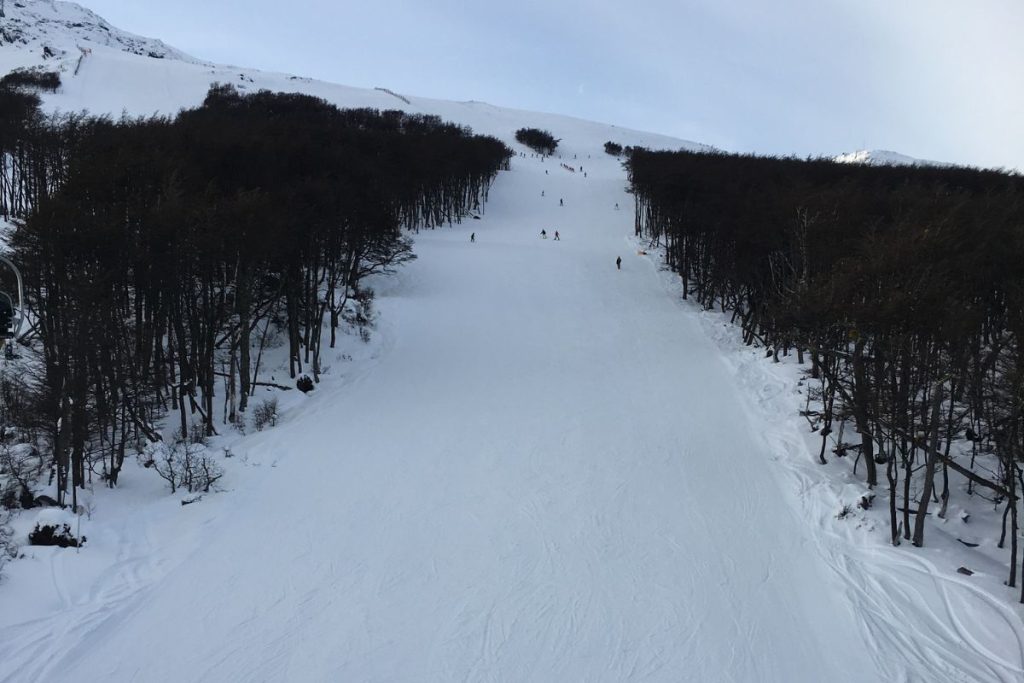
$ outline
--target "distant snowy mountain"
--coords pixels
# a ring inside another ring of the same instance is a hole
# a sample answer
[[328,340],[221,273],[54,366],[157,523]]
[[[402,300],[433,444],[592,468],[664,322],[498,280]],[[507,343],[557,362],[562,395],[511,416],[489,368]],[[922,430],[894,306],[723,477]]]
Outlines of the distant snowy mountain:
[[[559,120],[577,126],[579,119],[500,108],[474,100],[458,103],[407,96],[382,87],[371,89],[350,88],[287,74],[278,74],[205,62],[153,38],[143,37],[114,27],[92,11],[75,3],[55,0],[0,0],[0,75],[21,67],[40,67],[60,73],[65,86],[57,93],[43,98],[48,110],[86,110],[97,113],[148,115],[155,112],[173,114],[183,107],[198,106],[211,82],[232,82],[240,91],[264,89],[312,94],[344,107],[400,108],[407,111],[436,114],[510,141],[509,125],[559,126]],[[597,123],[586,124],[600,141],[614,140],[625,145],[637,145],[660,149],[719,151],[709,145]],[[837,163],[946,166],[950,163],[919,159],[888,150],[857,150],[832,157]]]
[[841,163],[849,163],[873,165],[877,166],[884,165],[899,166],[903,165],[920,166],[952,166],[950,163],[919,159],[888,150],[860,150],[846,153],[834,157],[834,161]]
[[46,63],[59,65],[54,69],[60,71],[68,60],[77,61],[82,51],[98,46],[102,46],[145,57],[196,62],[194,58],[155,39],[142,37],[114,27],[93,12],[77,4],[52,0],[17,0],[2,3],[2,15],[0,23],[0,46],[3,56],[0,60],[0,67],[32,66]]
[[[507,109],[472,100],[458,103],[407,96],[382,87],[371,89],[350,88],[287,74],[278,74],[205,62],[160,41],[118,29],[90,10],[75,3],[56,0],[9,0],[0,3],[0,76],[15,68],[40,67],[60,73],[64,85],[58,93],[44,97],[46,109],[67,111],[84,109],[94,113],[147,115],[157,112],[172,115],[182,108],[198,105],[212,82],[233,83],[240,91],[266,89],[315,95],[343,107],[399,108],[411,112],[435,114],[473,127],[477,131],[511,141],[509,126],[530,125],[557,128],[560,122],[577,127],[579,119]],[[719,151],[709,145],[588,122],[584,127],[592,130],[595,142],[611,141],[660,149]],[[946,163],[919,159],[888,150],[860,150],[834,156],[835,162],[877,165],[950,166]]]

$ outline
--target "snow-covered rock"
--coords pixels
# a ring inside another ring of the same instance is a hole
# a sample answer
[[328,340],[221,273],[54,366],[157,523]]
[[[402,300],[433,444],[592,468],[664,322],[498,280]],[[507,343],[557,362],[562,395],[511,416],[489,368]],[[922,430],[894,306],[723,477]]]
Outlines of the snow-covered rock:
[[936,166],[940,167],[953,165],[945,162],[919,159],[888,150],[859,150],[853,152],[845,153],[835,156],[834,160],[839,163],[863,164],[879,166],[883,165],[898,166],[904,165],[917,166]]

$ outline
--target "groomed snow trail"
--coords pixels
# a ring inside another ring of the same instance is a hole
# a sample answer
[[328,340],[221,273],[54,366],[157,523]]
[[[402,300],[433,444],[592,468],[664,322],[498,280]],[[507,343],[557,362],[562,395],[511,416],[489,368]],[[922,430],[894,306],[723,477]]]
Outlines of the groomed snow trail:
[[484,219],[419,235],[418,260],[378,287],[383,353],[369,372],[308,403],[283,424],[254,438],[252,449],[274,464],[254,488],[234,491],[183,557],[160,581],[97,592],[89,606],[54,619],[76,642],[46,647],[28,625],[5,635],[25,635],[20,673],[46,680],[175,681],[428,681],[872,681],[890,678],[842,586],[810,537],[814,530],[786,502],[762,437],[742,403],[731,372],[693,312],[666,291],[663,274],[631,247],[632,210],[618,163],[609,158],[580,161],[590,177],[560,169],[557,160],[518,159],[498,180]]
[[[696,143],[565,117],[468,102],[431,100],[404,93],[409,112],[435,114],[511,142],[513,130],[526,125],[552,131],[573,174],[553,160],[517,157],[495,185],[484,219],[419,235],[417,261],[377,286],[381,322],[372,345],[338,350],[323,384],[309,397],[286,393],[279,426],[239,440],[223,483],[228,490],[183,508],[150,471],[126,467],[114,492],[98,487],[89,495],[96,512],[77,519],[90,540],[81,552],[23,546],[26,557],[6,565],[0,599],[0,683],[35,681],[732,681],[1018,681],[1024,679],[1024,630],[1019,609],[1005,601],[994,566],[964,581],[940,554],[929,560],[836,521],[831,476],[810,458],[793,405],[793,380],[749,350],[737,351],[734,330],[679,300],[678,281],[632,247],[632,204],[619,163],[601,152],[605,140],[660,149],[701,149]],[[345,107],[394,108],[400,103],[389,93],[234,67],[141,57],[95,43],[80,70],[44,99],[46,110],[145,115],[199,105],[211,82],[235,83],[240,90],[304,91]],[[11,44],[0,46],[1,70],[42,63],[36,52]],[[50,35],[72,62],[79,54],[75,35]]]

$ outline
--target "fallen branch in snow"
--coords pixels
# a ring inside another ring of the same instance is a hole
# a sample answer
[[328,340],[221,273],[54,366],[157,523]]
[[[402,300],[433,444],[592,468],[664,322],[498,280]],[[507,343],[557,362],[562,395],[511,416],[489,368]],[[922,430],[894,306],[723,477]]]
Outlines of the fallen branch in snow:
[[[272,382],[268,382],[250,381],[251,386],[266,386],[283,390],[287,391],[292,389],[293,387],[277,384]],[[229,377],[228,373],[221,372],[219,371],[215,371],[215,375],[223,377]]]
[[[983,477],[956,462],[953,458],[937,450],[901,429],[890,425],[876,416],[875,421],[880,426],[891,434],[905,439],[911,444],[936,458],[940,462],[979,485],[990,489],[1007,498],[1011,498],[1009,491],[999,484]],[[849,403],[853,404],[853,399],[841,384],[837,384],[836,388],[842,398]],[[812,347],[812,350],[816,350],[822,353],[836,353],[831,351]]]
[[124,406],[127,413],[132,421],[145,435],[151,442],[161,442],[164,440],[156,428],[137,416],[129,402],[125,402]]
[[906,434],[901,430],[897,428],[891,428],[892,433],[905,438],[915,446],[936,457],[939,461],[944,463],[950,468],[978,484],[994,491],[1007,498],[1012,498],[1009,491],[1004,487],[977,474],[971,470],[961,465],[950,457],[924,444],[919,440]]

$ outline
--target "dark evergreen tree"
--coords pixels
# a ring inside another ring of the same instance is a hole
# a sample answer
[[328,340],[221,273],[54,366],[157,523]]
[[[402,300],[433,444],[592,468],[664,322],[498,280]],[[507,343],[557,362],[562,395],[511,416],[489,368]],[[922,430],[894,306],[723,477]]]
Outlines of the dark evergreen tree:
[[559,140],[554,138],[550,132],[534,128],[521,128],[515,132],[515,139],[519,142],[529,147],[539,154],[549,156],[553,154],[557,148]]

